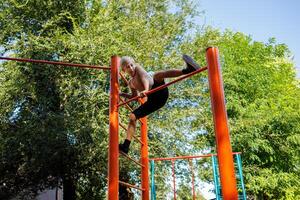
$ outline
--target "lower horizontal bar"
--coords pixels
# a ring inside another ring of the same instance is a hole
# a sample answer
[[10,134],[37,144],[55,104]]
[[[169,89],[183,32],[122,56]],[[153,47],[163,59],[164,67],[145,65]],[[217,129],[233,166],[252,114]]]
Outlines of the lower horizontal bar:
[[142,167],[146,167],[140,163],[129,156],[121,151],[120,150],[120,154],[124,156],[138,165]]
[[83,68],[97,69],[110,70],[110,67],[102,66],[98,66],[83,64],[68,63],[62,62],[53,61],[41,60],[30,59],[16,58],[4,57],[0,57],[0,60],[8,60],[20,62],[38,63],[45,64],[59,65],[66,66],[74,67]]
[[[133,137],[143,145],[145,144],[137,137],[138,136],[133,135]],[[127,130],[127,129],[123,124],[119,123],[120,127],[124,129],[126,132]]]
[[[180,156],[176,157],[162,158],[149,158],[149,161],[153,160],[156,161],[165,161],[170,160],[168,161],[174,160],[185,159],[200,158],[204,158],[208,157],[217,156],[217,154],[207,154],[205,155],[188,156]],[[234,155],[239,154],[241,154],[241,152],[233,152],[232,154]]]
[[134,185],[121,181],[119,181],[120,184],[126,186],[127,187],[134,188],[141,191],[145,191],[145,189],[143,188],[138,187]]
[[122,79],[126,84],[128,87],[129,83],[129,82],[121,72],[119,74]]
[[[124,105],[126,106],[126,108],[132,112],[133,112],[133,110],[128,104]],[[118,98],[124,103],[126,101],[121,98]],[[142,120],[140,119],[138,119],[141,124],[143,124]]]

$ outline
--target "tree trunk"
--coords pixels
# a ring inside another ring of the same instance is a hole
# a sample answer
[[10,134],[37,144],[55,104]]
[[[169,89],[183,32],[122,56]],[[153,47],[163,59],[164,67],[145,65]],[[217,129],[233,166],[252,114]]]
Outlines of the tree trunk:
[[65,177],[63,180],[63,200],[76,200],[76,196],[75,191],[76,187],[75,186],[75,182],[73,178],[69,177]]

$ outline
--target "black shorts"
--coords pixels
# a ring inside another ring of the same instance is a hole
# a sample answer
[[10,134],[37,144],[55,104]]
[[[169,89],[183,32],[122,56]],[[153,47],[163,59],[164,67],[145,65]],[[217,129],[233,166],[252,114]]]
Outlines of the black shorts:
[[[169,96],[168,88],[167,87],[162,89],[147,96],[148,98],[148,100],[147,101],[132,112],[135,116],[137,119],[142,118],[159,109],[165,105]],[[157,83],[159,82],[154,81],[154,83],[151,89],[153,89],[157,87],[165,84],[165,82]]]

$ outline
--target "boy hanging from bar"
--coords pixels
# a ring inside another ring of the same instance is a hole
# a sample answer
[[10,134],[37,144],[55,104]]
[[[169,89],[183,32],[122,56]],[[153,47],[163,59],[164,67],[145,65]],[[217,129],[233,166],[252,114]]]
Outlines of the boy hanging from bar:
[[160,86],[165,84],[164,78],[169,78],[178,77],[185,74],[188,74],[199,69],[200,67],[192,58],[187,55],[183,55],[182,57],[186,64],[186,68],[182,69],[175,69],[159,71],[154,73],[153,77],[148,74],[139,64],[135,62],[133,58],[127,56],[121,57],[121,67],[122,71],[128,74],[131,78],[129,81],[129,85],[132,94],[120,93],[120,96],[127,98],[132,98],[138,95],[142,98],[143,97],[147,98],[146,102],[133,111],[129,116],[129,124],[127,130],[127,135],[125,140],[123,144],[119,144],[119,150],[127,154],[129,152],[129,148],[132,138],[135,133],[137,120],[146,116],[162,107],[166,104],[169,94],[167,87],[150,94],[147,97],[146,92]]

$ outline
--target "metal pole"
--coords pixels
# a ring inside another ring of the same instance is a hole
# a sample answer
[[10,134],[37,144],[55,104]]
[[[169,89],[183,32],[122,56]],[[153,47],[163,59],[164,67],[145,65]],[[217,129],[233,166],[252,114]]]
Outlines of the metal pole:
[[72,67],[85,68],[93,69],[97,69],[110,70],[110,67],[104,66],[99,66],[83,64],[71,63],[62,62],[56,61],[38,60],[33,59],[17,58],[4,57],[0,57],[0,60],[7,60],[21,62],[34,63],[47,64],[56,65]]
[[173,188],[174,196],[174,200],[176,200],[176,185],[175,170],[175,161],[173,160],[171,160],[172,164],[172,169],[173,183]]
[[212,158],[212,162],[213,172],[214,182],[215,190],[216,200],[220,200],[219,190],[220,192],[219,184],[219,180],[218,171],[217,164],[217,160],[215,155],[214,155],[210,158]]
[[143,144],[141,146],[141,164],[145,167],[142,167],[142,174],[141,179],[142,183],[142,187],[144,190],[142,193],[142,200],[149,200],[149,165],[148,146],[148,142],[147,137],[148,139],[147,128],[147,117],[145,117],[141,119],[142,123],[141,124],[141,140]]
[[188,161],[189,161],[191,171],[192,177],[192,190],[193,200],[196,200],[195,188],[194,177],[194,172],[192,160],[189,159]]
[[119,120],[118,111],[119,89],[119,81],[118,77],[119,71],[118,69],[120,65],[120,58],[116,56],[111,56],[111,67],[110,88],[110,92],[109,123],[109,141],[108,164],[108,200],[119,200],[119,186],[119,152],[118,148],[119,134]]
[[155,167],[154,160],[151,160],[151,200],[156,200],[156,196],[155,185],[155,179],[154,175],[155,173],[155,169],[154,169]]
[[231,148],[229,131],[227,118],[227,114],[225,106],[225,100],[220,66],[219,59],[218,49],[214,47],[209,47],[206,51],[206,55],[208,66],[208,70],[209,80],[211,99],[211,103],[213,115],[216,138],[217,153],[218,157],[220,172],[221,183],[222,189],[222,193],[224,200],[238,200],[238,194],[236,185],[236,181],[234,169],[234,165],[232,153],[232,148]]
[[[175,157],[159,158],[152,158],[149,160],[160,161],[174,160],[183,159],[187,159],[202,158],[212,157],[213,156],[218,154],[205,154],[207,155],[203,155],[187,156],[179,156]],[[241,152],[234,152],[232,153],[233,155],[237,154],[241,154]]]
[[243,196],[243,200],[244,200],[248,199],[246,197],[246,192],[244,184],[242,169],[242,163],[240,154],[237,154],[236,157],[237,162],[238,166],[238,168],[240,179],[242,190]]

